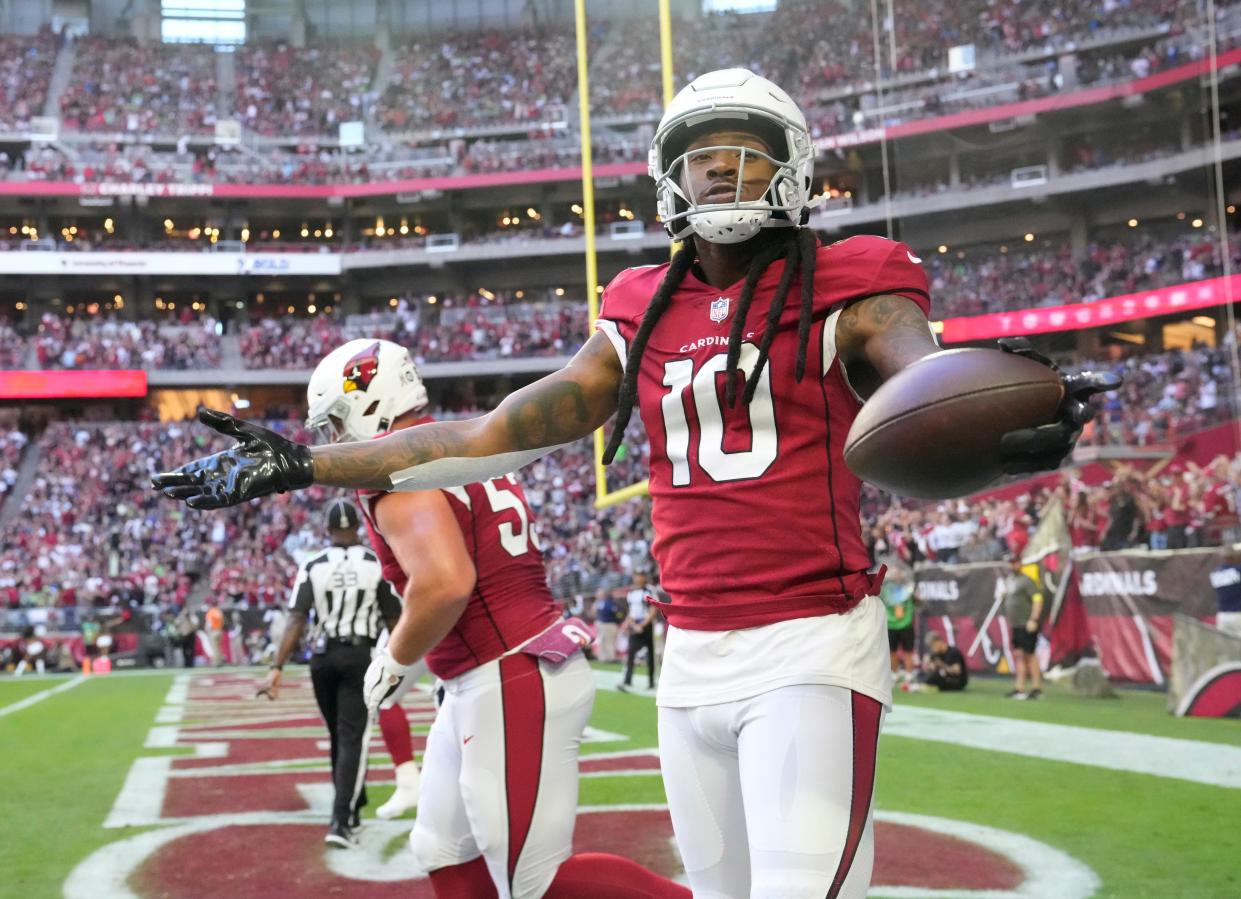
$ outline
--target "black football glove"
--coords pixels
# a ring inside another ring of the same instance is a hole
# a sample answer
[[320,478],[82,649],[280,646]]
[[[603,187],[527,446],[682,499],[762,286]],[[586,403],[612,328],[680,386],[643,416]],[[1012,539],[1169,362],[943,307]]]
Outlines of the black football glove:
[[1055,422],[1037,427],[1009,432],[1001,438],[1001,459],[1006,474],[1024,474],[1057,469],[1072,451],[1084,426],[1095,415],[1088,401],[1094,394],[1116,390],[1121,384],[1122,378],[1112,372],[1087,372],[1065,376],[1051,360],[1034,350],[1027,338],[1001,338],[997,342],[1001,350],[1039,362],[1060,373],[1064,388],[1064,397]]
[[174,471],[156,474],[151,484],[170,498],[182,500],[193,509],[213,509],[231,506],[274,493],[304,488],[313,483],[313,463],[309,447],[291,442],[273,431],[220,412],[200,407],[198,420],[222,434],[233,437],[239,442],[231,448],[186,464]]

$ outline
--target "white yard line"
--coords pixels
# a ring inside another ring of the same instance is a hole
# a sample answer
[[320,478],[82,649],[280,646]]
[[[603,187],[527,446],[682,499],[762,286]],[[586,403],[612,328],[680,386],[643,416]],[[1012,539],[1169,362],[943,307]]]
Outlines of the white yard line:
[[56,686],[29,696],[0,709],[0,718],[30,707],[54,695],[65,692],[78,686],[88,679],[83,675],[78,675]]
[[1054,724],[900,705],[884,720],[883,734],[1020,755],[1044,761],[1058,761],[1236,789],[1241,789],[1241,747],[1120,731]]

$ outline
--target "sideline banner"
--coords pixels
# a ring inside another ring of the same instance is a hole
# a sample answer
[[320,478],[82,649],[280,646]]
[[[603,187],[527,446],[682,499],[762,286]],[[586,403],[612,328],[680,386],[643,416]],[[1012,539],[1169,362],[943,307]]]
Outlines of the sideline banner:
[[980,563],[976,564],[930,566],[915,571],[915,596],[919,603],[919,639],[931,631],[937,631],[962,652],[971,671],[1007,672],[1013,670],[1007,622],[1004,618],[1002,606],[1009,566],[1003,563]]
[[1165,686],[1171,666],[1174,615],[1180,614],[1201,620],[1213,620],[1217,601],[1208,575],[1224,562],[1221,548],[1205,549],[1170,551],[1128,551],[1087,555],[1076,559],[1076,581],[1091,637],[1105,672],[1114,679]]

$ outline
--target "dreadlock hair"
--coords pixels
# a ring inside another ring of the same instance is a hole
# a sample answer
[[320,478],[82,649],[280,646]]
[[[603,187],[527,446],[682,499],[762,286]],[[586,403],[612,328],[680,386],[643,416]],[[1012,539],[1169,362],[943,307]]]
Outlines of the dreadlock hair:
[[[730,333],[726,373],[726,400],[731,409],[736,404],[736,375],[748,315],[757,283],[770,265],[780,258],[787,260],[766,318],[765,329],[758,345],[759,357],[746,382],[742,401],[749,405],[765,367],[794,277],[800,270],[800,310],[795,375],[799,383],[804,377],[813,311],[814,286],[818,239],[812,228],[800,227],[779,233],[782,239],[775,239],[760,249],[751,262],[745,279]],[[673,258],[665,275],[649,304],[629,349],[619,394],[615,422],[603,455],[603,464],[610,464],[621,444],[637,398],[638,375],[645,348],[659,319],[670,304],[673,295],[697,258],[694,240],[687,240]]]

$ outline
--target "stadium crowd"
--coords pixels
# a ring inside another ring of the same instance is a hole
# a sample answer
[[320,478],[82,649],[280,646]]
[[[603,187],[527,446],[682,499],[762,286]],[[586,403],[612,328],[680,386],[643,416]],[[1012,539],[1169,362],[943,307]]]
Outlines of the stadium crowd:
[[[773,13],[760,19],[733,13],[707,15],[674,28],[674,57],[678,62],[678,77],[687,82],[700,73],[728,65],[747,66],[790,90],[822,131],[834,131],[832,106],[827,114],[815,111],[821,96],[841,87],[873,82],[878,74],[888,78],[924,73],[934,78],[947,76],[946,48],[973,43],[984,64],[1035,49],[1066,47],[1112,29],[1170,27],[1175,33],[1202,20],[1195,4],[1184,0],[1137,0],[1103,3],[1079,0],[1050,4],[972,0],[915,11],[905,4],[893,18],[895,33],[889,36],[884,29],[876,72],[874,24],[868,14],[854,15],[848,5],[834,0],[828,3],[781,3]],[[639,19],[619,27],[620,35],[598,63],[617,75],[591,92],[596,115],[658,116],[661,110],[658,24],[650,19]],[[810,50],[804,54],[789,54],[790,39]],[[948,90],[958,90],[959,78],[945,78]],[[836,115],[852,126],[852,109],[847,117]],[[919,88],[915,96],[927,95],[927,88]]]
[[1241,508],[1241,455],[1216,457],[1204,468],[1188,460],[1151,472],[1124,466],[1109,479],[1089,485],[1067,470],[1053,487],[1037,487],[1012,499],[966,500],[920,505],[889,497],[868,485],[864,486],[864,533],[874,558],[894,555],[913,565],[922,563],[957,564],[1000,561],[1024,550],[1048,509],[1055,503],[1065,515],[1069,540],[1075,552],[1109,551],[1133,548],[1174,549],[1234,543],[1239,537],[1237,509]]
[[[999,250],[948,251],[923,255],[930,284],[935,318],[948,318],[1016,310],[1024,308],[1090,302],[1162,286],[1192,282],[1220,276],[1224,270],[1217,237],[1199,229],[1190,234],[1153,230],[1144,233],[1092,239],[1077,259],[1068,244],[1050,242],[1041,247],[1004,246]],[[1232,270],[1241,262],[1241,246],[1233,244]]]
[[335,135],[341,122],[362,121],[374,97],[371,90],[380,54],[375,46],[311,46],[296,48],[280,42],[276,44],[248,44],[238,49],[235,60],[236,80],[234,111],[237,118],[248,131],[267,136]]
[[76,42],[73,75],[60,98],[61,117],[67,129],[85,132],[179,135],[212,133],[220,113],[214,48],[199,44],[140,43],[135,38],[91,35]]
[[112,369],[181,370],[219,366],[221,355],[215,320],[206,317],[191,325],[158,325],[152,321],[125,321],[114,315],[56,315],[50,312],[43,315],[33,342],[37,366],[42,369]]
[[0,132],[25,130],[33,117],[42,115],[54,67],[60,39],[46,26],[34,35],[0,34]]
[[0,320],[0,370],[23,368],[27,352],[28,344],[24,338],[13,325],[6,321]]
[[305,320],[265,318],[243,328],[240,341],[243,363],[247,368],[310,369],[331,349],[354,337],[375,337],[392,340],[408,347],[417,362],[459,361],[569,355],[580,347],[586,336],[586,309],[580,302],[521,303],[513,292],[501,292],[489,301],[474,293],[466,297],[404,298],[392,315],[382,314],[344,317],[325,315]]
[[[997,248],[944,248],[944,252],[922,250],[937,319],[1085,302],[1223,275],[1218,240],[1204,229],[1187,229],[1183,224],[1101,235],[1090,241],[1076,260],[1068,244],[1048,238],[1040,244],[1019,243]],[[309,369],[326,351],[352,337],[376,335],[408,346],[420,362],[569,355],[577,349],[587,336],[585,304],[553,296],[552,292],[531,290],[453,295],[405,297],[396,309],[384,308],[370,316],[322,312],[310,318],[277,317],[255,306],[260,318],[240,328],[240,354],[246,368]],[[114,315],[88,316],[82,308],[73,316],[44,313],[31,338],[36,349],[35,364],[43,368],[209,368],[218,365],[222,354],[214,318],[192,316],[188,304],[180,304],[178,313],[166,313],[159,329],[151,320],[125,321]],[[472,242],[518,241],[581,233],[573,227],[546,227],[532,220],[521,227],[470,236]],[[0,322],[0,363],[9,368],[21,367],[28,346],[17,326]],[[84,229],[69,247],[130,248],[131,243]],[[206,250],[210,244],[185,238],[161,238],[157,247]],[[358,247],[422,245],[424,237],[367,240]],[[1241,270],[1241,246],[1234,243],[1232,270]],[[1168,425],[1157,424],[1141,429],[1140,434],[1165,432]],[[0,250],[13,242],[0,239]]]
[[0,505],[1,507],[18,481],[18,467],[28,439],[25,433],[17,427],[16,423],[0,422]]
[[375,119],[383,131],[398,133],[429,130],[446,130],[493,125],[537,125],[552,121],[565,122],[570,100],[576,89],[576,51],[571,28],[504,31],[486,30],[417,39],[397,49],[393,74],[377,104]]
[[[398,42],[386,66],[374,45],[253,43],[232,54],[233,90],[221,90],[216,55],[205,45],[140,43],[131,37],[95,34],[76,40],[73,73],[58,102],[68,131],[176,139],[213,133],[217,119],[234,117],[252,134],[308,141],[302,147],[251,147],[244,155],[196,148],[191,164],[147,151],[147,165],[132,173],[124,166],[91,165],[89,175],[72,159],[55,168],[32,159],[27,173],[90,180],[200,181],[337,183],[577,164],[576,139],[565,130],[576,85],[573,29],[558,27],[442,33]],[[881,51],[881,73],[899,79],[876,98],[871,18],[850,16],[843,3],[781,3],[773,13],[756,16],[722,13],[679,19],[673,29],[679,81],[725,64],[746,65],[786,86],[806,111],[815,136],[1148,75],[1203,55],[1202,14],[1190,0],[1129,0],[1101,4],[1075,0],[1055,5],[972,0],[894,16],[894,61]],[[650,17],[596,26],[591,33],[595,114],[647,122],[657,119],[662,105],[656,23]],[[40,112],[61,39],[46,29],[37,36],[0,36],[0,97],[0,131],[11,130]],[[596,134],[600,161],[642,160],[646,140],[601,128]],[[335,140],[340,122],[362,120],[372,128],[362,152],[345,153],[315,144],[321,139]],[[947,71],[944,48],[972,43],[979,51],[979,68],[962,74]],[[1219,4],[1221,50],[1229,48],[1241,28],[1232,4]],[[1019,55],[1040,47],[1078,50],[1078,60],[1066,74],[1055,57],[1026,59]],[[374,137],[416,134],[416,141],[441,141],[441,147],[416,147]],[[510,142],[486,139],[488,128],[524,137]],[[1121,43],[1092,50],[1089,40],[1111,34]],[[788,54],[790,34],[810,52]],[[1161,40],[1124,42],[1138,31]]]
[[[281,601],[299,556],[321,542],[319,511],[334,493],[318,488],[243,507],[228,515],[198,516],[158,499],[146,486],[149,473],[177,460],[213,450],[222,440],[196,424],[54,422],[36,442],[39,465],[34,482],[0,540],[0,596],[12,604],[105,604],[119,591],[136,590],[152,597],[180,597],[205,578],[205,596],[257,605]],[[867,485],[863,490],[864,533],[876,555],[896,553],[911,561],[994,561],[1025,546],[1047,502],[1062,503],[1077,549],[1207,545],[1236,538],[1241,459],[1240,455],[1200,467],[1182,460],[1161,468],[1122,467],[1109,481],[1088,484],[1068,469],[1055,484],[1016,498],[965,500],[939,504],[895,499]],[[651,537],[649,500],[631,500],[598,512],[594,507],[593,448],[587,439],[534,462],[520,476],[536,515],[550,582],[557,595],[568,601],[618,587],[648,564]],[[1230,370],[1222,350],[1195,349],[1082,362],[1082,367],[1116,366],[1131,380],[1114,404],[1110,400],[1082,440],[1085,447],[1138,427],[1146,416],[1169,416],[1167,430],[1149,429],[1150,444],[1226,421],[1232,414]],[[632,424],[607,478],[612,490],[644,477],[650,452],[639,421]],[[0,442],[0,482],[11,483],[25,437],[13,428]],[[294,439],[306,439],[298,410],[268,410],[279,416],[269,423]],[[476,414],[436,411],[437,418]]]

